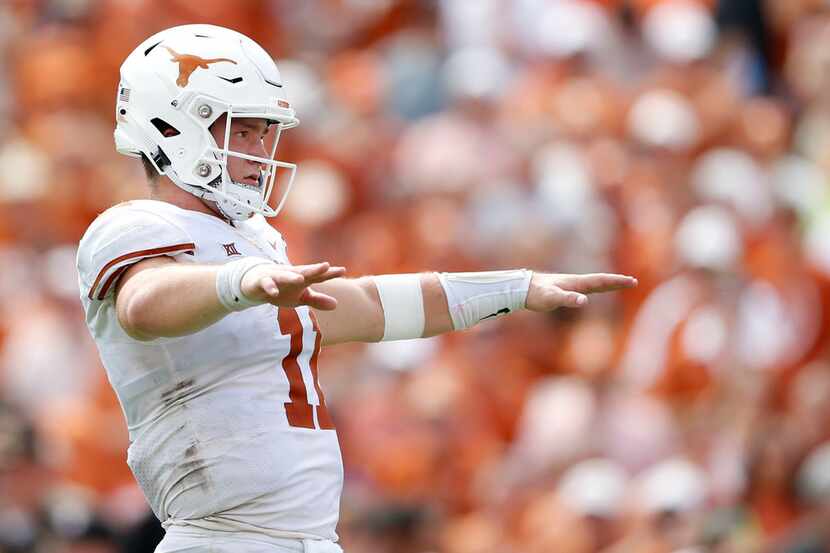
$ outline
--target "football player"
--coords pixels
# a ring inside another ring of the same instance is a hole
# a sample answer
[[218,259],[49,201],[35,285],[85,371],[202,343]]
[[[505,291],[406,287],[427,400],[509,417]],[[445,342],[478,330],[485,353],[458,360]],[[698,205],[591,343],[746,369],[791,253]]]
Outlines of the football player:
[[[274,159],[281,132],[298,124],[274,61],[257,43],[236,32],[211,25],[186,25],[165,30],[144,41],[124,61],[117,93],[115,143],[119,153],[142,158],[150,177],[149,196],[106,209],[91,225],[81,240],[77,259],[82,300],[87,324],[126,416],[130,438],[127,461],[167,535],[155,551],[278,552],[340,552],[335,533],[343,475],[339,444],[318,379],[317,360],[322,345],[346,342],[410,339],[462,329],[522,309],[541,311],[585,305],[587,294],[635,286],[636,279],[618,274],[557,275],[521,270],[458,274],[446,273],[404,274],[346,279],[343,268],[323,263],[291,265],[282,236],[264,219],[280,212],[297,166]],[[282,173],[279,198],[269,202]]]

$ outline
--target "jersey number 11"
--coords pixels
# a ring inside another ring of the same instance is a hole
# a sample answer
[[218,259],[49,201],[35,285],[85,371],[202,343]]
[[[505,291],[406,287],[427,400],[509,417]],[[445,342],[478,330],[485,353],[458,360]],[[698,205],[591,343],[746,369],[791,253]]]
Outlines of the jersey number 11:
[[[278,312],[278,322],[281,335],[290,335],[290,352],[282,359],[282,367],[287,377],[289,384],[289,402],[284,404],[289,424],[294,427],[314,429],[335,429],[326,407],[324,396],[318,382],[317,361],[321,344],[321,337],[316,317],[311,310],[306,311],[313,325],[314,343],[314,348],[310,357],[303,355],[303,336],[304,328],[297,311],[291,308],[279,307]],[[310,403],[300,363],[306,360],[319,403],[315,405]]]

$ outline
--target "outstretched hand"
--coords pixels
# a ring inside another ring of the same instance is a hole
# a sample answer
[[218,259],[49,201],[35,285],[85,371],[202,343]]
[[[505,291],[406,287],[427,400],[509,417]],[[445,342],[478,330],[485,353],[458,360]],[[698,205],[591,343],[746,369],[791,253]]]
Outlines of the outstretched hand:
[[602,273],[578,275],[564,274],[554,274],[535,272],[531,280],[526,302],[527,309],[533,311],[551,311],[560,307],[581,307],[587,304],[589,294],[613,291],[635,287],[638,283],[634,277],[623,275]]
[[255,267],[246,273],[241,284],[242,293],[251,300],[264,301],[281,307],[293,307],[304,305],[320,310],[334,310],[338,301],[332,296],[314,291],[311,286],[345,275],[345,267],[331,267],[327,261],[315,264],[294,266],[290,265],[276,265],[266,264]]

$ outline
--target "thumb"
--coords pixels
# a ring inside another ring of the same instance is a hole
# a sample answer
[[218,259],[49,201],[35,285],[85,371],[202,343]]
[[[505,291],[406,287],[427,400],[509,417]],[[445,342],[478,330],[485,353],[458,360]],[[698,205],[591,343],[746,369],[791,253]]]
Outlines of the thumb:
[[267,295],[274,297],[278,296],[279,292],[279,288],[271,277],[265,277],[260,280],[260,285]]
[[564,307],[575,308],[582,307],[588,303],[588,297],[585,295],[577,292],[567,291],[563,291],[560,297],[560,306]]

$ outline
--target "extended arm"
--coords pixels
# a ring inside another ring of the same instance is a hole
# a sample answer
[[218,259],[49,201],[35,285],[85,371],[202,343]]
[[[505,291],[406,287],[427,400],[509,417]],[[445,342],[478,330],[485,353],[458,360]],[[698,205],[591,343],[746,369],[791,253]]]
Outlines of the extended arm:
[[[370,276],[357,279],[338,278],[318,285],[316,289],[337,299],[339,307],[332,311],[318,311],[317,316],[323,336],[323,343],[328,345],[354,341],[369,342],[383,339],[387,316],[380,298],[375,279]],[[589,294],[618,290],[637,286],[637,280],[629,276],[603,273],[579,275],[552,274],[535,272],[529,282],[523,307],[532,311],[551,311],[560,307],[581,307],[587,303]],[[437,273],[424,273],[418,275],[423,302],[423,331],[421,337],[431,336],[455,330],[463,315],[457,307],[465,298],[456,298],[455,323],[445,289]],[[496,309],[492,315],[499,315],[508,311]],[[410,316],[411,314],[398,312],[396,316]],[[489,314],[478,318],[489,318]],[[477,273],[484,275],[497,273]]]
[[[359,341],[366,342],[388,339],[427,337],[467,327],[478,322],[511,311],[501,305],[546,312],[561,307],[580,307],[587,302],[587,294],[633,287],[638,283],[632,277],[611,274],[565,275],[534,273],[519,291],[500,285],[490,289],[489,280],[499,281],[501,273],[395,275],[391,277],[340,278],[344,272],[343,267],[330,267],[328,263],[300,266],[278,265],[264,260],[259,264],[251,258],[220,266],[177,263],[167,256],[141,260],[127,270],[116,287],[116,309],[119,322],[127,334],[139,340],[188,335],[212,325],[232,311],[263,303],[289,307],[305,305],[315,308],[325,344]],[[474,282],[473,292],[465,288],[469,278]],[[390,287],[389,282],[406,284]],[[500,298],[494,304],[490,297]],[[241,298],[241,306],[233,305]],[[475,310],[484,305],[484,312]]]

